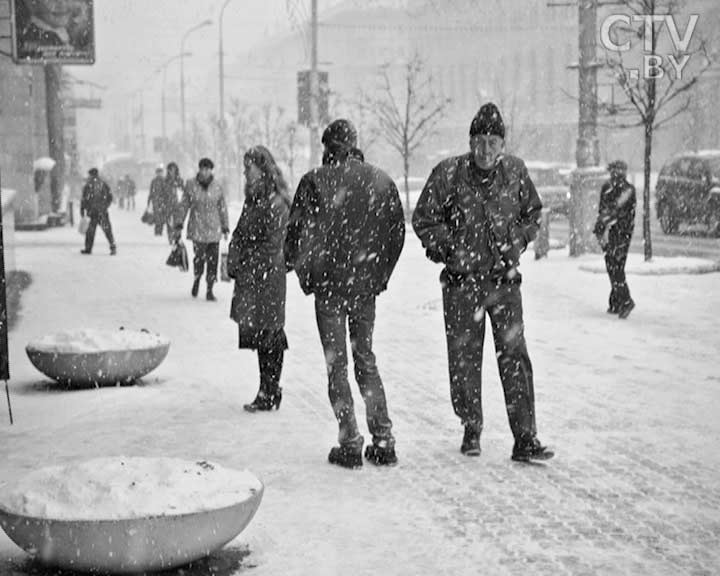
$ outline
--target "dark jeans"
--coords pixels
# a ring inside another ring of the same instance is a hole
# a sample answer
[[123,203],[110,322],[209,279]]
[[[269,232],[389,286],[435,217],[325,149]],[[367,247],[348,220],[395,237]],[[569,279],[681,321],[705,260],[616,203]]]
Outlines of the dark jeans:
[[618,312],[630,304],[632,301],[626,279],[625,270],[625,266],[629,249],[629,245],[625,244],[615,245],[610,244],[605,253],[605,261],[607,270],[611,285],[611,290],[609,298],[609,308],[614,311]]
[[108,212],[97,214],[89,214],[89,223],[85,237],[85,250],[91,252],[93,247],[97,225],[99,225],[103,231],[112,250],[115,246],[115,243]]
[[316,319],[325,356],[329,382],[329,399],[339,425],[339,444],[354,449],[361,449],[364,440],[358,429],[354,408],[354,403],[348,379],[348,360],[346,342],[346,323],[349,330],[355,377],[366,406],[366,415],[368,428],[373,437],[373,442],[387,441],[390,446],[395,445],[392,433],[392,423],[388,415],[385,392],[376,364],[375,356],[372,350],[372,339],[375,317],[375,295],[359,297],[348,300],[342,297],[316,294],[315,299]]
[[258,349],[258,355],[260,379],[260,393],[265,396],[273,396],[278,392],[280,379],[283,365],[284,351],[281,347],[269,350],[263,349]]
[[483,420],[481,385],[486,312],[490,317],[500,377],[504,391],[505,401],[510,426],[515,439],[536,437],[533,374],[524,336],[520,284],[486,285],[469,280],[443,284],[443,299],[449,366],[451,398],[454,410],[464,425],[475,426],[478,432],[482,430]]
[[195,278],[201,278],[205,269],[205,265],[207,262],[206,275],[206,280],[209,285],[214,284],[217,278],[219,253],[219,242],[202,243],[200,242],[193,242],[194,255],[193,260],[193,268]]

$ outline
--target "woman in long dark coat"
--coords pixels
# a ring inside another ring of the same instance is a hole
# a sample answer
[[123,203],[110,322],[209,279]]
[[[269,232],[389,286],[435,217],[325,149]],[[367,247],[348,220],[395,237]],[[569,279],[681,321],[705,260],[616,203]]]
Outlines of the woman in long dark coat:
[[256,146],[247,151],[244,158],[246,184],[243,210],[232,236],[228,252],[228,273],[235,281],[230,317],[239,325],[239,349],[257,349],[260,374],[260,387],[253,403],[244,405],[245,410],[252,412],[279,409],[282,396],[280,382],[284,353],[288,346],[284,330],[286,289],[286,269],[284,259],[284,241],[291,202],[287,192],[287,185],[271,153],[264,146]]

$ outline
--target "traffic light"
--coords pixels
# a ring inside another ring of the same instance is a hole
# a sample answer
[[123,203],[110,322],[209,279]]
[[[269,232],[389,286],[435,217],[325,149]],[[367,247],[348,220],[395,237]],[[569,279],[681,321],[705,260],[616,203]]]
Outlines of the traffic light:
[[[310,108],[310,70],[303,70],[297,72],[297,93],[298,115],[298,123],[305,126],[310,126],[311,121]],[[328,72],[324,71],[318,71],[319,96],[318,107],[318,121],[320,125],[329,124],[329,89]]]

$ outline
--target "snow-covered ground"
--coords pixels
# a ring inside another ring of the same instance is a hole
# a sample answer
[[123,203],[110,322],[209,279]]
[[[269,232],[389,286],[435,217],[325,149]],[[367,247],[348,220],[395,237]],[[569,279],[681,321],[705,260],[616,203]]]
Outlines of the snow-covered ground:
[[[288,280],[287,331],[290,344],[283,375],[284,398],[280,411],[253,415],[241,410],[257,391],[257,360],[252,352],[236,350],[236,327],[228,317],[232,286],[222,282],[216,291],[219,303],[190,298],[191,275],[165,266],[169,245],[140,222],[140,200],[137,213],[112,211],[119,255],[111,257],[100,230],[92,256],[81,256],[82,238],[71,228],[17,233],[17,267],[33,274],[17,327],[10,334],[11,393],[15,425],[1,411],[0,480],[9,484],[38,467],[111,456],[161,456],[213,461],[229,468],[253,471],[266,485],[262,505],[250,525],[228,548],[250,551],[235,572],[259,575],[554,574],[711,574],[720,572],[720,442],[719,274],[631,275],[628,280],[637,306],[627,321],[607,314],[608,278],[582,271],[579,264],[603,265],[600,254],[572,260],[560,249],[535,262],[531,250],[522,262],[526,335],[535,373],[538,428],[541,440],[555,447],[557,456],[544,467],[510,462],[511,439],[490,338],[486,339],[484,391],[485,422],[482,457],[470,460],[459,453],[462,430],[450,406],[438,266],[429,263],[411,231],[389,290],[378,299],[375,347],[397,438],[398,467],[349,471],[328,465],[326,458],[338,432],[327,397],[325,369],[310,298],[303,296],[293,275]],[[28,341],[62,330],[119,328],[146,329],[171,338],[170,352],[164,363],[137,386],[68,391],[56,386],[33,368],[23,350]],[[0,574],[38,574],[22,562],[25,555],[0,533]],[[356,392],[356,411],[365,414]]]

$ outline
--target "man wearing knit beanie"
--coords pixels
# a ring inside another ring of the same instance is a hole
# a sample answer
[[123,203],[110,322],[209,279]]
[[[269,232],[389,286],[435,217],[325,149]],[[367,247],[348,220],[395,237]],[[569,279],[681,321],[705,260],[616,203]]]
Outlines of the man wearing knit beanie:
[[384,386],[377,367],[372,341],[376,312],[376,297],[386,289],[403,247],[405,235],[404,215],[396,185],[384,171],[364,161],[362,151],[356,148],[358,134],[350,120],[338,119],[329,124],[323,134],[323,165],[305,174],[298,185],[291,210],[285,246],[287,267],[294,269],[304,292],[314,296],[316,320],[327,365],[329,398],[339,427],[338,444],[329,451],[328,462],[350,469],[363,466],[363,438],[356,419],[353,397],[348,379],[348,332],[350,338],[356,378],[366,409],[366,421],[373,441],[364,450],[365,459],[374,465],[389,466],[397,463],[392,423],[388,411]]
[[451,398],[454,410],[465,429],[460,451],[467,456],[480,456],[480,437],[483,426],[481,395],[482,362],[486,314],[490,317],[500,375],[506,401],[506,408],[514,440],[511,458],[516,461],[547,460],[555,454],[537,440],[533,372],[524,336],[519,271],[520,255],[537,234],[542,204],[523,161],[504,152],[505,127],[500,111],[492,102],[480,108],[470,124],[470,152],[444,160],[434,168],[420,196],[412,218],[413,226],[430,260],[444,265],[441,279],[450,376]]

